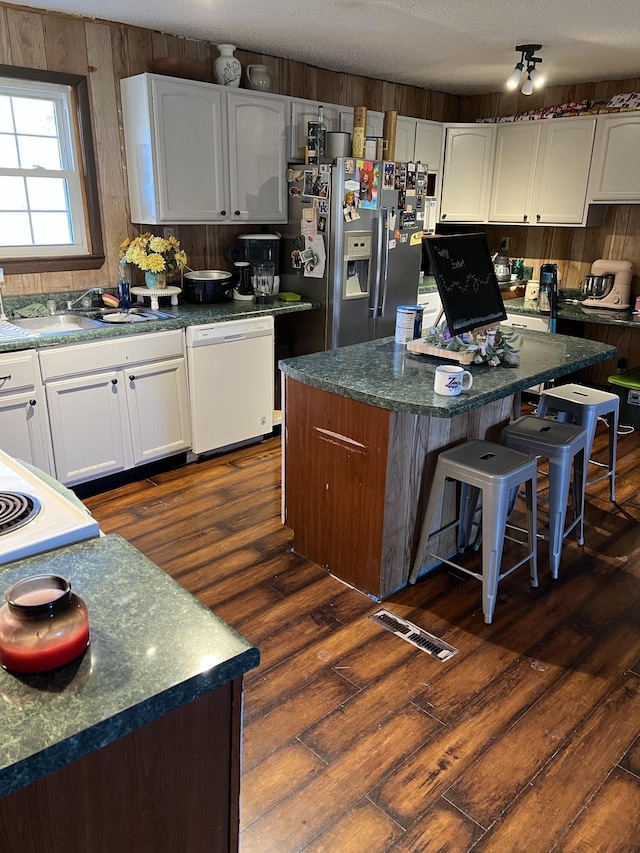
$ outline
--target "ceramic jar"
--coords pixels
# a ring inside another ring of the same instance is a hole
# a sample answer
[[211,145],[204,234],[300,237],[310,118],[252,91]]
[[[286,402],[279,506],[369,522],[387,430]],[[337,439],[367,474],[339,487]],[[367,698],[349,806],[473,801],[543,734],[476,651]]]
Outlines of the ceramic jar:
[[239,87],[241,75],[241,63],[234,55],[235,45],[227,44],[221,44],[216,47],[220,54],[213,63],[213,67],[214,83],[230,87]]
[[145,271],[145,284],[148,289],[165,289],[167,282],[167,277],[166,272],[159,272]]
[[262,64],[255,64],[253,65],[248,65],[246,70],[249,89],[254,90],[268,92],[270,89],[271,82],[268,71],[267,66]]
[[6,595],[6,602],[0,609],[0,665],[13,672],[26,673],[41,673],[60,667],[80,656],[86,649],[90,641],[88,610],[82,598],[71,591],[71,585],[68,579],[57,575],[41,575],[27,578],[14,584]]

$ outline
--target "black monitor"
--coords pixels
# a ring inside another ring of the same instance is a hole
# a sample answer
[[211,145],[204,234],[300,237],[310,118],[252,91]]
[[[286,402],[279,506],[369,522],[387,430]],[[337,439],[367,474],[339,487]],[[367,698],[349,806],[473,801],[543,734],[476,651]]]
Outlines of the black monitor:
[[423,245],[426,249],[432,272],[435,277],[450,333],[456,335],[479,328],[494,326],[507,318],[504,304],[484,233],[432,237],[425,239]]

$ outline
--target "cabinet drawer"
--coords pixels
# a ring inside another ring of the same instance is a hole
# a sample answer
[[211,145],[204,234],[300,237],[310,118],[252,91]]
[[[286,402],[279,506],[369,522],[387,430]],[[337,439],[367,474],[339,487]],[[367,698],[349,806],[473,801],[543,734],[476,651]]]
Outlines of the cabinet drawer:
[[103,340],[85,344],[69,345],[46,349],[40,352],[40,362],[44,381],[90,372],[113,369],[141,362],[160,360],[184,355],[184,334],[182,330],[168,331],[121,338],[114,340]]
[[33,388],[37,385],[39,380],[35,352],[28,352],[0,358],[0,394],[11,393],[21,389]]

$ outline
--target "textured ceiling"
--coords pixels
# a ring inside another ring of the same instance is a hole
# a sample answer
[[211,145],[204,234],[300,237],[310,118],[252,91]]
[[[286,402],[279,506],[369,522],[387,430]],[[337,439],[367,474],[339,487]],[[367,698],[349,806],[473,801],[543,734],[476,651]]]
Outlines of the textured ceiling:
[[[46,9],[156,29],[166,33],[218,43],[231,43],[246,50],[284,57],[323,67],[455,94],[479,94],[499,91],[518,58],[514,45],[531,42],[543,44],[541,67],[549,85],[640,77],[640,18],[638,0],[419,0],[134,0],[46,0]],[[24,6],[43,8],[41,3],[20,3]]]

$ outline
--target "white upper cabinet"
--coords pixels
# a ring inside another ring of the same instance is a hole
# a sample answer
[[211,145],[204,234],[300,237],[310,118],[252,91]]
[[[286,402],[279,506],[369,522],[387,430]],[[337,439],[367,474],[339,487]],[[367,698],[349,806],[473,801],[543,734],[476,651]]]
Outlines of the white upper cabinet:
[[286,172],[285,144],[286,138],[286,103],[282,98],[265,96],[258,99],[251,94],[238,89],[227,92],[227,104],[229,135],[229,172],[231,221],[273,223],[285,222],[287,217]]
[[[121,81],[127,171],[132,222],[143,224],[187,224],[237,222],[269,223],[287,221],[284,201],[286,161],[286,98],[269,94],[231,90],[211,84],[144,73]],[[249,171],[239,177],[239,169]],[[279,191],[275,189],[276,182],[282,185]]]
[[496,148],[489,211],[489,222],[542,225],[581,225],[585,222],[587,190],[596,119],[589,117],[545,120],[498,125],[496,132]]
[[395,156],[394,158],[396,162],[406,162],[413,161],[415,157],[415,147],[416,121],[415,119],[398,116],[397,121],[395,147]]
[[489,222],[549,225],[580,225],[585,221],[587,188],[595,127],[595,118],[567,118],[498,125],[496,132],[496,146],[489,213]]
[[[367,116],[366,137],[382,137],[384,126],[384,113],[368,110]],[[353,119],[354,113],[353,108],[348,107],[340,107],[340,122],[339,131],[353,133]]]
[[640,203],[640,113],[635,114],[614,114],[598,117],[589,191],[589,201],[600,202]]
[[496,145],[489,214],[489,221],[524,223],[529,222],[534,187],[535,167],[541,128],[539,122],[499,124],[496,131]]
[[445,155],[440,212],[440,220],[444,222],[487,222],[490,183],[492,175],[496,125],[472,124],[474,125],[449,125],[446,129]]
[[542,225],[580,225],[586,222],[587,205],[586,201],[595,131],[595,117],[553,119],[545,122],[541,130],[534,185],[534,193],[531,211],[534,223]]
[[430,172],[440,172],[442,164],[442,156],[444,125],[440,122],[416,119],[416,124],[415,141],[414,160],[419,161],[427,166]]
[[290,117],[289,158],[293,161],[304,162],[309,122],[318,120],[318,107],[323,106],[323,118],[327,131],[341,131],[341,112],[346,108],[322,102],[304,99],[289,99]]

